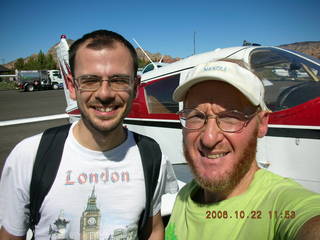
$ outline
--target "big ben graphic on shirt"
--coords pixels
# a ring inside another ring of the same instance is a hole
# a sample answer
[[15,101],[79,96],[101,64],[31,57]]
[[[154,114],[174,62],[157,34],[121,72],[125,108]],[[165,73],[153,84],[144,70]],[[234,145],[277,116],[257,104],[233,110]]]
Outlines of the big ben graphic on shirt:
[[82,215],[80,219],[80,240],[99,240],[100,235],[99,230],[100,232],[100,221],[101,217],[100,210],[97,208],[96,201],[95,186],[92,191],[91,195],[88,199],[86,208]]
[[[50,224],[48,233],[50,240],[73,240],[77,239],[82,240],[132,240],[137,239],[138,228],[138,224],[136,222],[130,223],[126,222],[119,226],[111,225],[106,224],[106,219],[107,211],[105,211],[97,207],[98,199],[97,195],[99,195],[96,189],[94,185],[90,194],[90,191],[87,198],[86,204],[83,206],[85,210],[74,219],[69,213],[66,217],[65,210],[67,209],[61,209],[58,218],[51,224]],[[79,227],[75,233],[74,231],[74,226],[77,226]],[[72,224],[72,222],[77,222],[76,225]],[[103,215],[105,215],[103,219]]]

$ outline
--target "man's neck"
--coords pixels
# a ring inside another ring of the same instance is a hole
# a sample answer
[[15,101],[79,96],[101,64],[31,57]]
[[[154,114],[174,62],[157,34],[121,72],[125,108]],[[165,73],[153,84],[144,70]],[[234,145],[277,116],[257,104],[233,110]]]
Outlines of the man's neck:
[[96,151],[105,151],[110,150],[116,147],[125,141],[127,136],[127,131],[120,125],[111,131],[107,132],[103,132],[97,131],[98,130],[92,128],[88,128],[85,123],[81,120],[74,126],[73,130],[73,134],[77,141],[83,146],[89,149]]

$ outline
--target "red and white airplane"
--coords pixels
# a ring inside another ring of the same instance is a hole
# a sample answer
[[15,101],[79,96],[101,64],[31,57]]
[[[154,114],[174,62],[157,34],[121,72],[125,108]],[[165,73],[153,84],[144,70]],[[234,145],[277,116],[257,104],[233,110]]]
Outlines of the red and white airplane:
[[[250,67],[262,80],[266,90],[265,102],[272,111],[267,136],[259,140],[258,144],[257,159],[259,166],[283,176],[294,179],[309,189],[320,193],[320,61],[304,54],[276,47],[256,46],[241,46],[236,47],[220,49],[192,56],[145,73],[141,77],[141,84],[139,88],[137,97],[134,101],[129,116],[125,119],[125,123],[129,129],[152,137],[158,141],[163,151],[169,158],[172,164],[176,165],[178,171],[177,175],[179,179],[179,166],[186,163],[183,156],[181,127],[176,112],[183,107],[172,100],[172,94],[181,79],[185,78],[187,72],[198,64],[225,58],[240,59],[247,63]],[[66,76],[70,71],[68,61],[68,45],[63,35],[57,49],[61,72]],[[76,102],[70,99],[68,89],[64,87],[68,104],[66,110],[72,120],[80,117]],[[278,74],[283,72],[287,74]]]

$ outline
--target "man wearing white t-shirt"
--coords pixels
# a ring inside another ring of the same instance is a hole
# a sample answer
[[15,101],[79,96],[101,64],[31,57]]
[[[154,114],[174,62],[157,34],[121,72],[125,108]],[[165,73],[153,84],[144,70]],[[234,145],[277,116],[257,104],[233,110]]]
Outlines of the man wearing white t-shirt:
[[[72,125],[65,143],[60,165],[55,180],[40,209],[41,217],[39,222],[35,227],[35,239],[115,239],[120,236],[129,239],[138,239],[139,218],[145,207],[146,197],[145,181],[141,157],[132,132],[123,127],[123,120],[129,111],[134,98],[139,80],[136,75],[137,69],[137,55],[132,45],[120,35],[110,31],[100,30],[85,35],[71,46],[69,59],[72,76],[68,76],[68,86],[71,98],[76,100],[81,113],[81,119]],[[1,193],[0,200],[0,222],[2,226],[0,233],[0,240],[19,239],[24,239],[29,225],[28,221],[30,197],[29,193],[33,164],[41,137],[40,134],[26,139],[19,143],[9,155],[1,177],[0,189]],[[159,176],[151,204],[150,216],[148,220],[149,232],[146,237],[150,239],[164,239],[164,229],[160,213],[160,203],[162,194],[175,191],[177,187],[176,182],[167,179],[174,179],[171,167],[166,158],[162,155]]]

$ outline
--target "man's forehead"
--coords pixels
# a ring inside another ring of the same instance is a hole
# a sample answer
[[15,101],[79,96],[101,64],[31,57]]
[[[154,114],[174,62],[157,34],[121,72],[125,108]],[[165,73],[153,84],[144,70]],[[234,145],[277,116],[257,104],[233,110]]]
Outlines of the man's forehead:
[[132,57],[128,48],[120,42],[116,41],[113,42],[112,45],[109,45],[97,47],[90,47],[90,39],[80,46],[75,57],[75,67],[81,59],[87,59],[88,53],[91,52],[99,53],[103,53],[104,52],[108,53],[108,56],[112,51],[116,51],[120,58],[120,56],[125,56],[127,60],[131,62],[132,66],[133,65],[133,61]]

